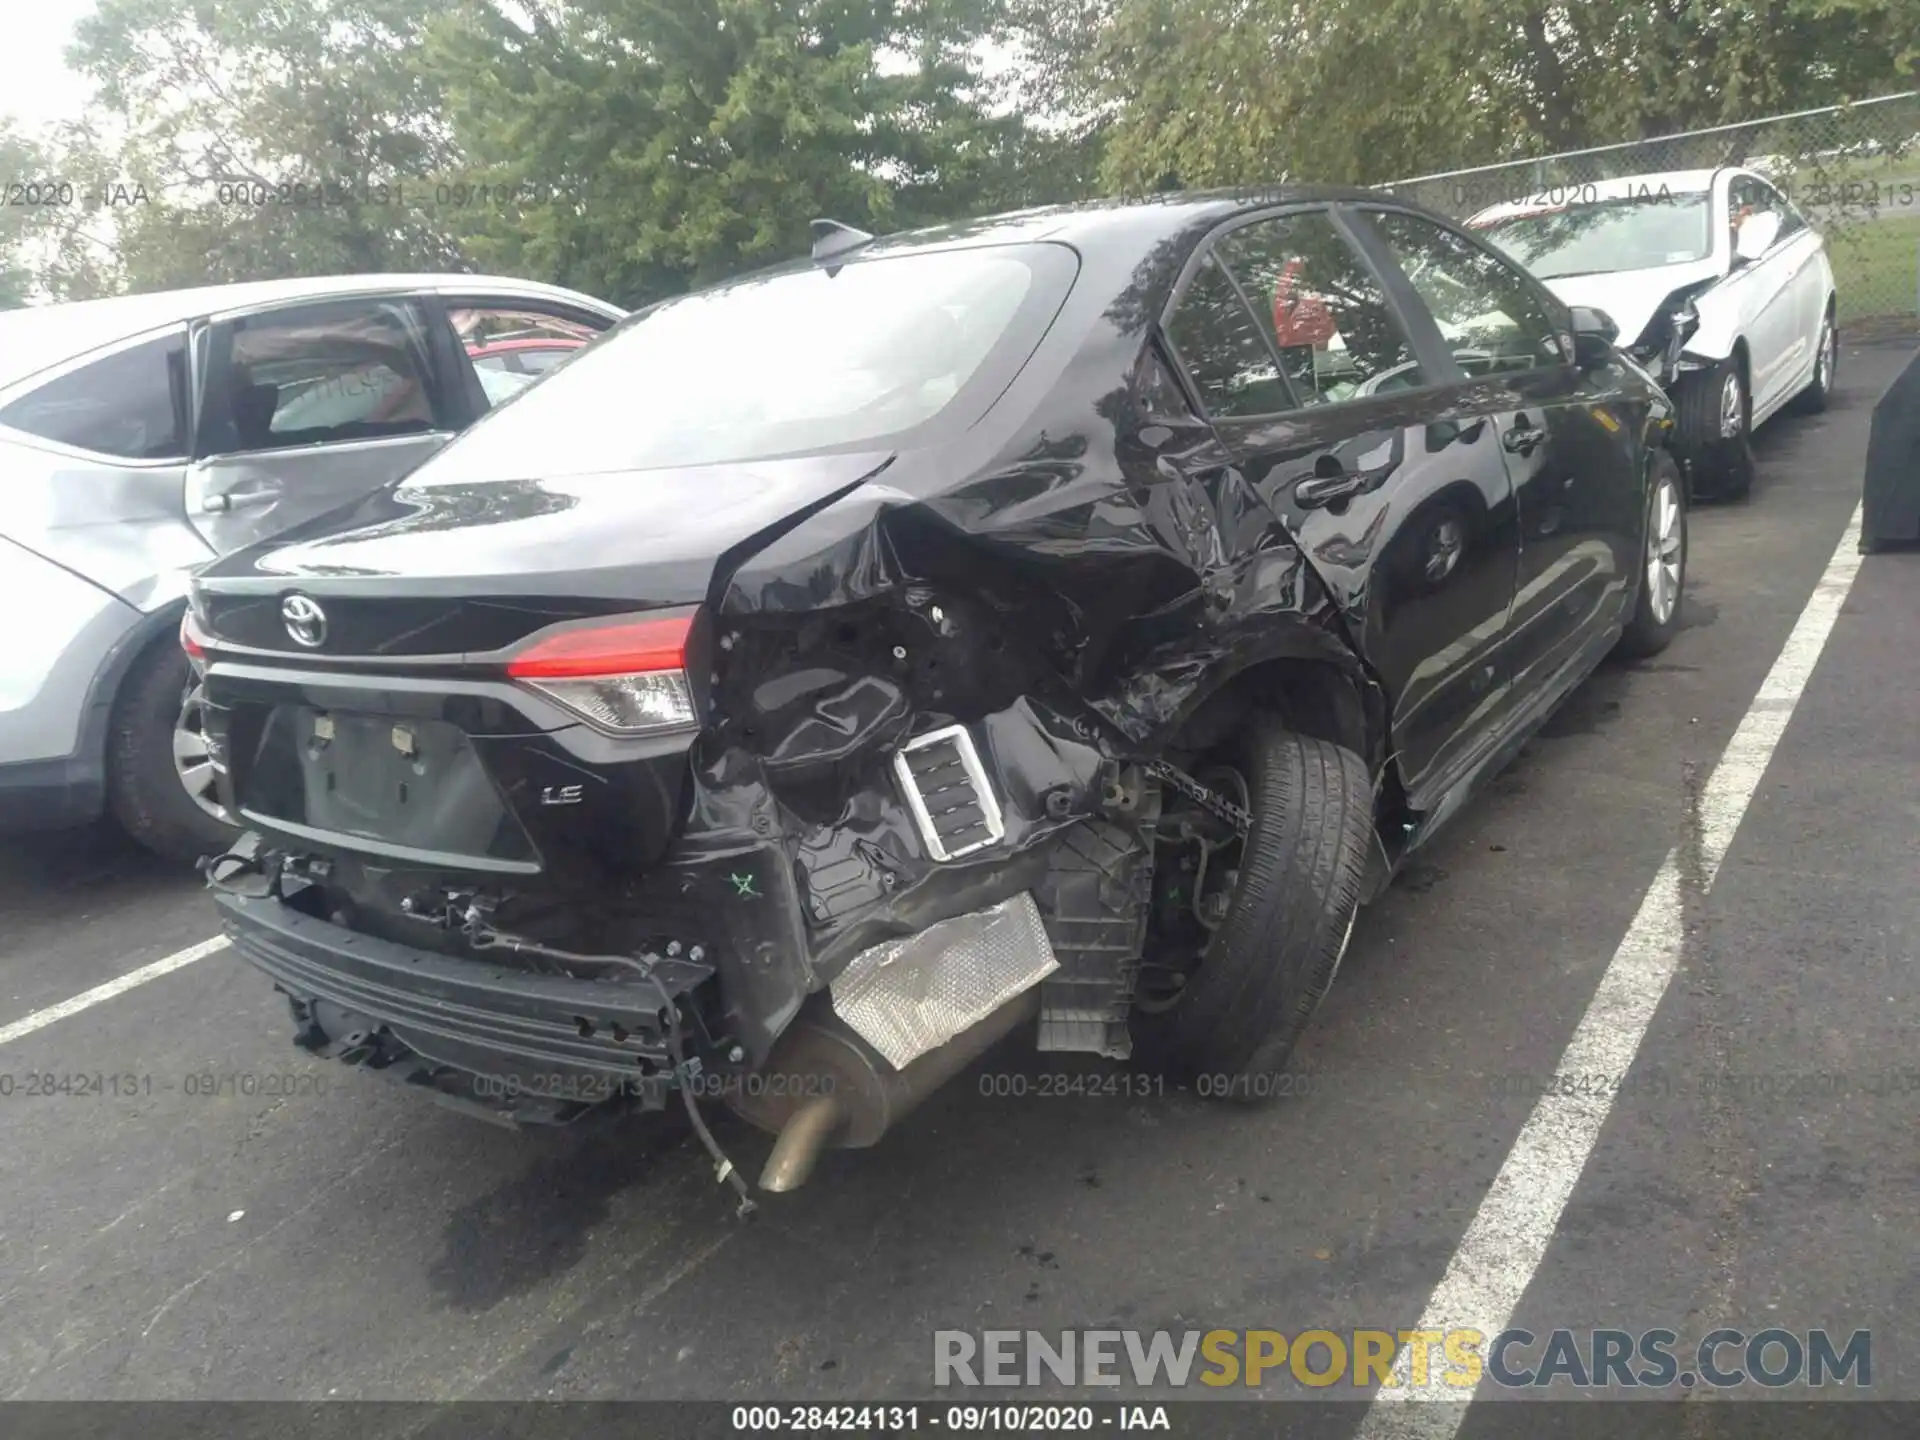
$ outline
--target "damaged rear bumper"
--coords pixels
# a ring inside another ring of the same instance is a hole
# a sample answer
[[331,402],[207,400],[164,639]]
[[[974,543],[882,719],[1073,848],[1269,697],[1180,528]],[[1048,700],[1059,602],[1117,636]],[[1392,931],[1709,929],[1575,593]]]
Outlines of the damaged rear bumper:
[[[734,750],[697,769],[692,818],[656,864],[607,897],[577,891],[557,898],[545,914],[580,939],[541,943],[505,912],[512,896],[480,906],[476,881],[452,881],[395,860],[309,854],[297,837],[250,834],[229,854],[241,873],[266,877],[265,894],[245,892],[209,871],[233,946],[288,996],[299,1046],[409,1082],[445,1103],[513,1124],[569,1123],[596,1109],[658,1108],[683,1099],[717,1099],[780,1139],[762,1184],[779,1190],[801,1182],[822,1147],[866,1147],[987,1046],[1024,1026],[1043,1049],[1128,1054],[1127,1020],[1146,921],[1155,792],[1140,767],[1110,763],[1085,726],[1024,698],[972,725],[942,726],[854,767],[851,800],[811,821],[779,803],[759,760]],[[592,938],[615,904],[630,944]]]
[[[651,987],[538,973],[435,953],[362,934],[302,913],[276,897],[216,896],[224,931],[239,955],[271,977],[290,1001],[298,1045],[318,1054],[365,1066],[426,1088],[455,1106],[475,1107],[507,1121],[564,1123],[596,1104],[622,1099],[657,1109],[670,1091],[671,1059],[657,992]],[[689,993],[713,974],[711,965],[663,958],[657,976],[672,994]]]
[[[511,946],[475,954],[444,953],[350,929],[314,913],[297,879],[290,882],[269,861],[267,894],[216,889],[223,929],[238,953],[287,995],[299,1047],[420,1086],[444,1103],[511,1124],[569,1123],[595,1107],[658,1109],[684,1084],[696,1098],[720,1098],[760,1128],[807,1138],[785,1140],[769,1171],[775,1189],[798,1183],[820,1145],[869,1146],[899,1118],[992,1041],[1040,1015],[1043,983],[1061,969],[1035,896],[1029,890],[862,950],[790,1016],[767,1054],[750,1053],[720,1017],[738,1018],[728,982],[755,958],[697,946],[680,955],[648,955],[649,977],[622,969],[596,976],[525,968]],[[794,1124],[808,1100],[830,1101],[829,1112]]]

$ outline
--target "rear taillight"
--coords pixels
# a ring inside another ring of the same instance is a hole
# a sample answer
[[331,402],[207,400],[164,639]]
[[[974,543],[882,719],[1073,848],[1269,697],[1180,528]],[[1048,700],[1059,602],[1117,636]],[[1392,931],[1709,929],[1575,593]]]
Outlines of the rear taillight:
[[635,736],[695,728],[697,719],[686,669],[686,649],[693,622],[691,615],[632,619],[558,631],[540,637],[508,662],[507,675],[550,698],[598,728],[617,735]]
[[197,666],[203,666],[206,660],[210,638],[197,622],[193,610],[189,608],[182,616],[180,631],[180,644],[190,662]]

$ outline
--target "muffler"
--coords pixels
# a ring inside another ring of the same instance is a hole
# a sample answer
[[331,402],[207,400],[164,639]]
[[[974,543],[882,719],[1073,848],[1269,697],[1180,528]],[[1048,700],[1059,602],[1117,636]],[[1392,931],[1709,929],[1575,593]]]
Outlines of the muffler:
[[816,994],[779,1038],[765,1065],[753,1076],[751,1090],[736,1090],[728,1104],[742,1119],[778,1137],[758,1180],[762,1190],[789,1192],[805,1182],[825,1148],[869,1148],[925,1098],[1022,1023],[1037,1020],[1042,992],[1035,984],[960,1033],[897,1069],[857,1034],[833,1011],[827,993]]

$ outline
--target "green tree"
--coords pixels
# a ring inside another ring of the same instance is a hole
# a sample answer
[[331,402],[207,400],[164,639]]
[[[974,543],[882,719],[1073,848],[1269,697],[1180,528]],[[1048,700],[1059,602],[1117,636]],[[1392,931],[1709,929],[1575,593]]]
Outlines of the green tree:
[[426,18],[440,7],[429,0],[100,0],[97,12],[79,22],[68,62],[97,83],[98,106],[122,125],[128,137],[116,160],[123,195],[145,192],[148,202],[128,200],[111,214],[125,283],[133,290],[288,275],[462,266],[461,250],[421,202],[425,184],[455,162],[434,79],[414,58]]
[[0,124],[0,183],[16,186],[10,203],[0,207],[0,309],[24,304],[34,299],[67,300],[114,293],[119,287],[112,227],[103,214],[105,201],[115,198],[103,182],[112,167],[92,130],[83,123],[66,123],[32,136]]
[[1059,10],[1036,8],[1025,20],[1053,94],[1102,133],[1102,182],[1111,189],[1152,189],[1169,175],[1188,185],[1243,183],[1287,177],[1338,182],[1378,182],[1418,173],[1639,138],[1911,87],[1920,53],[1920,7],[1907,0],[1396,0],[1080,0]]
[[72,188],[73,204],[43,213],[37,267],[39,286],[52,301],[81,300],[119,293],[125,284],[120,255],[120,222],[129,210],[152,200],[138,185],[124,180],[117,151],[105,142],[91,121],[74,121],[54,126],[47,137],[51,168]]
[[1042,180],[1059,155],[1017,115],[996,110],[975,50],[994,17],[993,0],[531,0],[510,6],[490,0],[459,0],[430,31],[423,61],[444,86],[451,131],[472,166],[470,203],[443,211],[474,256],[490,267],[540,274],[632,305],[804,250],[808,220],[824,214],[870,230],[892,229],[973,213],[982,206],[1028,199],[1023,166]]
[[[0,206],[0,310],[26,304],[33,288],[31,248],[34,210],[25,206]],[[44,148],[32,138],[23,134],[4,117],[0,117],[0,187],[12,183],[25,184],[52,178]]]

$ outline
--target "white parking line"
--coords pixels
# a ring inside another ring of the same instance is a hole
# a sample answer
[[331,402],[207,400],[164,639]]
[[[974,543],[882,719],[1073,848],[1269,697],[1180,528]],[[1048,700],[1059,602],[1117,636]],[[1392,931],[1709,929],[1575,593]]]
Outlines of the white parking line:
[[[1625,1074],[1676,969],[1683,940],[1682,875],[1702,892],[1709,888],[1820,655],[1859,569],[1859,507],[1787,641],[1710,777],[1700,800],[1698,840],[1668,853],[1559,1063],[1558,1073]],[[1470,1327],[1488,1338],[1509,1326],[1512,1314],[1539,1266],[1611,1108],[1612,1095],[1547,1094],[1531,1113],[1414,1328],[1435,1333]],[[1443,1384],[1440,1365],[1424,1366],[1426,1385],[1411,1386],[1411,1349],[1403,1345],[1394,1359],[1394,1385],[1379,1389],[1354,1440],[1452,1440],[1464,1418],[1469,1392]],[[1412,1404],[1408,1401],[1449,1401],[1444,1405]]]
[[14,1041],[49,1025],[181,968],[225,948],[228,942],[224,936],[217,936],[148,964],[60,1003],[30,1014],[19,1020],[0,1027],[0,1044]]

